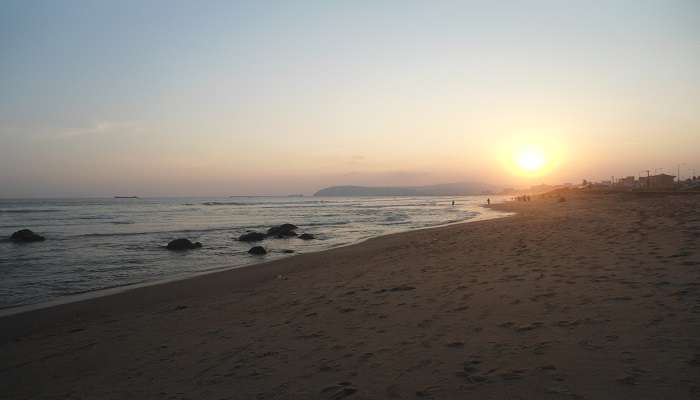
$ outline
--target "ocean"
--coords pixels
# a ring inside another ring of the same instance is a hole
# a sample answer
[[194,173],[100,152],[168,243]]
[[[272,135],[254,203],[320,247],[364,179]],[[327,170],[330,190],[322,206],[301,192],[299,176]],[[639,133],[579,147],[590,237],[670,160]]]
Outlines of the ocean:
[[[90,294],[98,295],[106,290],[182,278],[202,273],[245,266],[290,256],[283,250],[292,250],[295,254],[312,252],[355,243],[381,235],[466,221],[500,217],[506,214],[482,207],[486,200],[484,196],[461,197],[355,197],[351,198],[283,197],[88,199],[0,200],[0,310],[67,300]],[[249,230],[265,231],[270,226],[291,223],[299,226],[298,233],[310,233],[316,235],[316,240],[304,241],[297,238],[271,239],[260,242],[269,252],[264,256],[248,255],[251,244],[237,241],[238,236]],[[171,240],[182,237],[202,242],[202,248],[185,252],[169,252],[164,246]],[[46,241],[20,244],[6,240],[14,231],[27,228],[46,237]]]

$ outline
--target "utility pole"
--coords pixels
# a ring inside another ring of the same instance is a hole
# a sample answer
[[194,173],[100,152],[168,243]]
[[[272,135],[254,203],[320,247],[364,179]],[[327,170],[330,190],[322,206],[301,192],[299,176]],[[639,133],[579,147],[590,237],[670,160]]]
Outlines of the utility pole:
[[677,180],[679,187],[681,183],[680,167],[682,166],[685,166],[685,163],[682,163],[677,165]]
[[646,183],[647,185],[647,189],[651,188],[650,187],[650,170],[646,170],[647,175],[647,179]]

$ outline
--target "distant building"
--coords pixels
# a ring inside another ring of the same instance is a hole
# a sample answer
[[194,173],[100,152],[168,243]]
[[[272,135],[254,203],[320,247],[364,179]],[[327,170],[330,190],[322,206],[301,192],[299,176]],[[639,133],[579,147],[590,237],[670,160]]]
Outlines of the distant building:
[[610,181],[600,181],[602,182],[597,182],[593,183],[589,182],[587,187],[588,189],[597,190],[610,190],[611,186],[611,185]]
[[539,184],[541,185],[537,185],[531,186],[529,192],[532,193],[541,193],[545,192],[550,191],[556,188],[557,187],[545,184]]
[[646,177],[640,177],[639,182],[640,188],[645,189],[661,190],[666,189],[673,189],[675,185],[675,176],[666,174],[659,174]]
[[685,190],[700,191],[700,180],[695,177],[692,178],[694,179],[690,179],[686,180],[685,186],[684,188]]
[[633,176],[629,176],[627,177],[618,179],[615,185],[622,189],[632,189],[636,187],[637,185],[636,178]]

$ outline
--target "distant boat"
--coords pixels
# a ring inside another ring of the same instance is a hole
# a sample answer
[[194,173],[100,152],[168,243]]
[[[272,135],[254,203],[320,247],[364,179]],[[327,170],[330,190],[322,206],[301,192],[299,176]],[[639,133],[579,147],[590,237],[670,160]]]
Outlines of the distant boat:
[[135,196],[114,196],[115,199],[138,199],[141,197]]

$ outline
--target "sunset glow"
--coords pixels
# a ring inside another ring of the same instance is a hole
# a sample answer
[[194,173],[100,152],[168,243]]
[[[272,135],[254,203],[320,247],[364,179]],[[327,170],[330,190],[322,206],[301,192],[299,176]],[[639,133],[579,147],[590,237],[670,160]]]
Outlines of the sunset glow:
[[341,1],[167,0],[5,0],[0,3],[0,299],[0,386],[4,398],[180,398],[488,398],[492,397],[630,399],[700,399],[700,307],[700,54],[700,0]]
[[700,170],[696,161],[700,140],[700,53],[698,49],[700,2],[685,0],[672,7],[662,0],[597,5],[586,2],[546,2],[535,10],[524,2],[394,2],[347,4],[343,2],[295,2],[285,6],[264,2],[215,2],[204,8],[197,2],[158,5],[135,2],[117,14],[111,6],[80,0],[64,0],[36,7],[10,0],[0,13],[3,29],[0,93],[0,197],[108,197],[116,193],[134,193],[144,196],[201,196],[310,194],[333,185],[406,186],[475,181],[497,186],[523,188],[536,184],[609,179],[611,175],[634,175],[643,170],[663,168],[686,177]]
[[545,165],[547,161],[545,156],[541,150],[533,146],[521,149],[516,156],[516,161],[518,166],[521,170],[525,172],[532,173],[542,170]]

